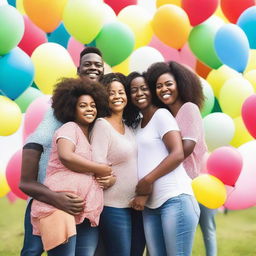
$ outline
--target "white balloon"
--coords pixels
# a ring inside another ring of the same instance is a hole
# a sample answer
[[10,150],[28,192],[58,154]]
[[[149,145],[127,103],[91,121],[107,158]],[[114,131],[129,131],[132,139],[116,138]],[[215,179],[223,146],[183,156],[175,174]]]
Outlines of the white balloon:
[[115,13],[113,9],[108,5],[107,4],[103,4],[104,8],[103,6],[103,13],[104,19],[103,24],[106,24],[116,21],[117,18]]
[[150,65],[156,62],[160,62],[164,61],[164,57],[162,55],[159,51],[152,47],[146,46],[136,49],[131,55],[130,58],[129,66],[131,71],[143,72],[147,70]]
[[217,148],[223,146],[228,146],[233,137],[235,130],[235,126],[232,118],[226,114],[224,113],[219,112],[215,112],[210,114],[203,118],[204,127],[205,133],[205,138],[209,151],[212,151]]
[[137,5],[142,7],[148,11],[151,15],[153,18],[154,13],[155,15],[156,7],[156,0],[138,0],[138,1]]

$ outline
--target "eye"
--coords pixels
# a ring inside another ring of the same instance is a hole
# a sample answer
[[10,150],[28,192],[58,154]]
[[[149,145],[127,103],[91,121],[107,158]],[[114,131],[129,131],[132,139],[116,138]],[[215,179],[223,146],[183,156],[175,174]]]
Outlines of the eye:
[[162,85],[161,84],[157,84],[156,87],[156,89],[161,89],[162,87]]
[[149,89],[149,88],[145,86],[145,87],[140,88],[144,91],[148,91]]
[[136,88],[131,88],[130,92],[132,93],[130,94],[134,94],[137,93],[138,89]]
[[100,68],[104,66],[100,63],[96,63],[96,67]]
[[169,87],[173,85],[173,83],[171,82],[169,82],[165,84],[167,85],[165,86]]

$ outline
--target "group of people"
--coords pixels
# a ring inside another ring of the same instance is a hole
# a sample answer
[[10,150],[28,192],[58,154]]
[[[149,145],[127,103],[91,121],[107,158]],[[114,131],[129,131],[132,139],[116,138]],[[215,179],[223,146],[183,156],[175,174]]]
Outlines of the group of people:
[[207,256],[217,256],[216,245],[214,211],[198,204],[193,195],[191,180],[199,175],[204,155],[207,151],[200,112],[204,100],[200,80],[192,71],[176,62],[161,62],[151,65],[145,73],[132,72],[127,77],[120,73],[111,73],[104,75],[104,67],[101,53],[96,47],[87,47],[80,53],[80,63],[77,71],[79,78],[64,78],[57,83],[52,98],[52,107],[46,114],[44,119],[33,134],[29,137],[23,149],[20,189],[31,197],[26,210],[24,243],[21,256],[40,256],[45,250],[49,256],[142,256],[146,248],[149,256],[191,256],[194,236],[198,222],[200,222],[206,247]]

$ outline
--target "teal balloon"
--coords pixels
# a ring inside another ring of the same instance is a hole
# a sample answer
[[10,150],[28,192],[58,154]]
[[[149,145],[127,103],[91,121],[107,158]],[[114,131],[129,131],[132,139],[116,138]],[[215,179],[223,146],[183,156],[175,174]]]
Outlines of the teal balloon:
[[222,64],[219,58],[218,57],[214,47],[214,40],[216,33],[222,24],[223,23],[218,20],[213,18],[208,21],[196,26],[191,30],[188,41],[189,42],[189,46],[191,50],[198,59],[208,66],[214,69],[215,69],[219,68]]
[[111,66],[114,66],[119,64],[129,56],[132,52],[134,48],[134,35],[130,28],[125,24],[118,22],[111,23],[105,24],[95,40],[96,41],[96,45],[102,52],[104,61]]
[[34,76],[34,66],[29,56],[23,51],[19,47],[15,47],[15,48],[5,55],[0,58],[0,91],[6,96],[13,100],[14,100],[18,97],[32,84]]
[[96,47],[96,41],[94,40],[88,44],[85,45],[88,47]]
[[70,35],[66,30],[62,22],[53,32],[47,34],[48,40],[48,42],[52,42],[57,43],[61,45],[66,48],[67,48],[68,41],[70,37]]
[[37,98],[44,95],[41,91],[32,87],[30,87],[24,91],[15,101],[21,110],[23,114],[24,113],[25,113],[30,104]]
[[249,55],[249,43],[245,33],[240,27],[234,24],[225,24],[217,31],[214,42],[214,46],[217,54],[222,63],[232,68],[239,72],[243,72],[247,66]]
[[0,55],[2,55],[6,54],[12,49],[18,45],[18,44],[21,40],[24,33],[24,21],[22,16],[17,9],[10,5],[0,5]]
[[220,106],[219,102],[216,97],[215,97],[213,109],[212,109],[211,113],[218,112],[222,112],[222,110]]
[[13,5],[11,6],[16,7],[16,0],[7,0],[9,5]]

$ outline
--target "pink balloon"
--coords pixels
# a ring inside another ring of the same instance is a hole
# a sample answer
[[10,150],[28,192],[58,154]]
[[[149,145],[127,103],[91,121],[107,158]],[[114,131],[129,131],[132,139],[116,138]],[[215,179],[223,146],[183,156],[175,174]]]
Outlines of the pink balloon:
[[244,101],[242,108],[242,115],[243,121],[247,129],[251,135],[255,138],[256,138],[256,94],[254,94],[250,96]]
[[187,65],[192,68],[195,69],[196,63],[196,59],[187,44],[180,50],[175,49],[168,46],[161,41],[155,36],[154,35],[149,45],[150,46],[158,50],[163,56],[165,60],[166,61],[170,61],[170,60],[178,62],[182,64]]
[[6,195],[8,200],[10,203],[13,203],[19,198],[11,191]]
[[18,197],[25,200],[29,197],[19,189],[19,185],[21,173],[21,168],[22,154],[22,150],[19,150],[12,156],[7,165],[6,172],[6,178],[9,186],[12,192]]
[[48,41],[47,38],[46,33],[34,24],[28,17],[24,16],[22,17],[24,18],[25,30],[22,39],[18,45],[20,48],[30,56],[32,56],[31,55],[35,48],[44,43]]
[[50,97],[52,96],[48,95],[43,95],[43,96],[36,98],[29,106],[25,114],[24,122],[23,139],[25,140],[37,127],[42,120],[46,112],[49,108],[51,106]]
[[243,160],[241,155],[238,150],[232,147],[230,147],[224,146],[226,147],[222,147],[218,148],[211,153],[207,161],[207,167],[208,173],[216,177],[222,181],[225,185],[234,186],[241,172],[243,164]]
[[226,204],[225,202],[225,207],[231,210],[236,210],[245,209],[256,205],[256,159],[255,155],[256,149],[256,141],[251,141],[244,144],[237,149],[241,153],[243,160],[243,168],[234,188],[228,187],[227,190],[228,194]]
[[80,56],[80,52],[86,47],[83,44],[77,41],[72,37],[71,36],[68,42],[67,49],[67,50],[71,56],[75,65],[78,67],[79,66]]

